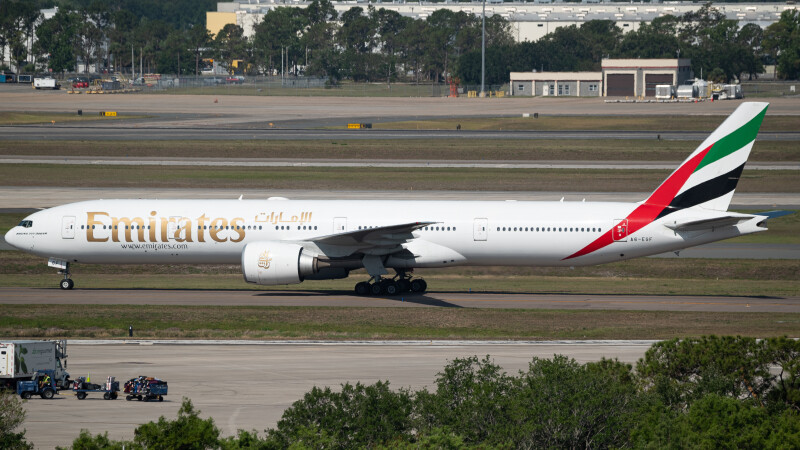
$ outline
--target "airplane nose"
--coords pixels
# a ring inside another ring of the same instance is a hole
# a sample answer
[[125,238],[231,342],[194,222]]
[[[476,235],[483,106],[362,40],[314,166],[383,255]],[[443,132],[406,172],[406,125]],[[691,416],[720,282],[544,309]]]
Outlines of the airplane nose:
[[4,238],[6,243],[18,249],[20,249],[20,240],[16,233],[16,227],[14,227],[5,234]]

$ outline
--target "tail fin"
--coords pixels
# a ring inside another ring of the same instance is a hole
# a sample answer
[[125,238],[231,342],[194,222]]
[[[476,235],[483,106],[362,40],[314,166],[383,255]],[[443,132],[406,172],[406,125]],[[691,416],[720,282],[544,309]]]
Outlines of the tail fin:
[[646,200],[645,204],[664,208],[657,217],[661,217],[680,209],[698,206],[708,209],[726,211],[732,198],[736,186],[752,147],[769,104],[765,103],[748,102],[740,105]]

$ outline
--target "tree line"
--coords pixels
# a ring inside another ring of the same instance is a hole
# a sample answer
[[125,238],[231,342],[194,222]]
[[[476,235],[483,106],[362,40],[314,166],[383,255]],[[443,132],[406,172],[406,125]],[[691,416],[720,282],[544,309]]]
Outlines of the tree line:
[[[388,382],[344,384],[338,389],[314,387],[285,411],[277,426],[260,435],[257,431],[240,430],[236,436],[222,438],[212,418],[202,419],[190,400],[184,399],[176,420],[163,418],[137,427],[132,441],[113,441],[105,434],[94,435],[84,430],[72,443],[73,450],[168,448],[216,449],[355,448],[398,449],[529,448],[800,448],[800,341],[784,338],[758,340],[751,337],[707,337],[669,340],[654,344],[635,366],[609,359],[583,364],[559,354],[549,359],[533,358],[525,371],[508,375],[488,357],[455,358],[437,375],[434,390],[391,389]],[[24,434],[0,422],[0,442],[6,448],[27,448]],[[19,414],[1,413],[0,417],[16,417],[9,424],[19,425]]]
[[[29,56],[23,42],[34,40],[32,52],[38,67],[46,66],[56,73],[75,71],[77,60],[109,70],[126,71],[141,60],[146,72],[199,75],[203,59],[215,59],[230,69],[235,64],[251,74],[274,74],[281,71],[295,75],[326,77],[334,83],[342,79],[370,82],[412,81],[445,82],[449,76],[471,85],[481,82],[481,18],[476,14],[439,9],[425,18],[414,19],[383,8],[356,6],[339,15],[329,0],[313,0],[307,8],[275,7],[256,25],[253,37],[245,37],[243,28],[231,23],[214,36],[207,32],[202,16],[210,7],[208,0],[195,3],[188,0],[169,2],[122,0],[62,0],[57,15],[35,27],[41,2],[7,0],[0,3],[0,48],[9,48],[18,70],[35,69],[24,65]],[[661,16],[626,34],[612,21],[595,20],[576,26],[561,27],[535,42],[514,42],[512,25],[500,16],[486,17],[486,81],[490,84],[507,83],[510,71],[599,71],[602,58],[691,58],[694,75],[715,81],[753,78],[764,72],[764,64],[776,64],[779,78],[796,79],[800,74],[800,11],[785,10],[779,21],[764,29],[752,23],[739,28],[738,21],[728,19],[709,3],[698,10],[681,16]]]

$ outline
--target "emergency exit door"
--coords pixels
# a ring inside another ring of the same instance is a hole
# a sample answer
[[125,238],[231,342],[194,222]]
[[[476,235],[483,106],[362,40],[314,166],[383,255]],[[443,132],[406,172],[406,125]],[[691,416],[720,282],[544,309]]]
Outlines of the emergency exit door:
[[622,220],[617,220],[612,230],[612,237],[614,241],[623,242],[627,241],[628,229],[628,219],[620,219]]
[[74,239],[75,235],[75,231],[76,217],[74,216],[64,216],[62,219],[62,239]]
[[346,232],[347,224],[347,218],[345,217],[336,217],[338,218],[334,218],[334,233],[341,233]]

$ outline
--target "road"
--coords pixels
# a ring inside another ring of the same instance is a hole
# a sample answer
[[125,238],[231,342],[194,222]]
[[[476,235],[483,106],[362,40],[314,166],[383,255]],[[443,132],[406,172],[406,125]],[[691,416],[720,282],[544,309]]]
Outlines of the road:
[[[536,140],[547,139],[582,139],[671,140],[701,141],[708,136],[709,132],[677,131],[595,131],[577,130],[555,131],[499,131],[485,130],[477,131],[459,130],[386,130],[372,129],[352,130],[344,129],[272,128],[263,124],[246,128],[235,128],[216,126],[180,127],[167,127],[129,124],[116,126],[53,125],[0,126],[0,140],[57,140],[61,141],[78,140],[218,140],[222,141],[241,140],[353,140],[437,139],[454,140],[484,139],[488,140],[511,139]],[[800,132],[759,132],[758,139],[762,141],[800,141]]]
[[[386,160],[374,161],[359,159],[306,159],[302,158],[288,159],[260,158],[194,158],[190,159],[169,157],[149,158],[77,156],[0,156],[0,164],[29,164],[88,165],[147,166],[191,166],[214,167],[328,167],[339,168],[343,167],[410,168],[515,169],[583,169],[606,170],[674,170],[682,161],[581,161],[479,160]],[[800,170],[800,162],[777,162],[763,163],[753,162],[747,164],[746,170]]]
[[69,341],[68,350],[68,370],[73,378],[90,375],[93,383],[103,383],[107,376],[115,376],[123,385],[126,380],[141,375],[157,377],[169,382],[169,393],[162,403],[127,402],[123,397],[107,401],[97,394],[90,394],[86,400],[78,400],[68,391],[50,401],[34,398],[25,404],[27,436],[39,450],[70,445],[83,428],[94,434],[108,431],[110,439],[132,439],[135,426],[162,417],[175,419],[183,397],[189,397],[203,418],[212,417],[225,436],[233,435],[239,429],[262,431],[269,427],[274,427],[285,409],[314,386],[338,388],[344,382],[371,384],[380,380],[389,380],[393,389],[432,387],[437,374],[453,358],[491,355],[494,361],[510,374],[526,369],[533,356],[549,358],[556,354],[565,354],[582,363],[606,357],[633,363],[653,344],[649,341],[496,343],[467,342],[343,343],[298,343],[290,344],[249,342],[245,345],[199,345],[195,343],[164,345],[132,341],[108,345]]
[[271,306],[377,307],[427,307],[600,310],[732,312],[800,313],[800,297],[717,297],[597,294],[555,294],[541,293],[521,294],[453,292],[432,292],[424,294],[410,294],[386,298],[358,297],[348,293],[335,293],[315,291],[217,290],[78,289],[71,291],[60,291],[53,282],[53,289],[21,288],[0,288],[0,304],[73,304],[78,305],[109,304],[124,305],[135,304],[168,305]]

